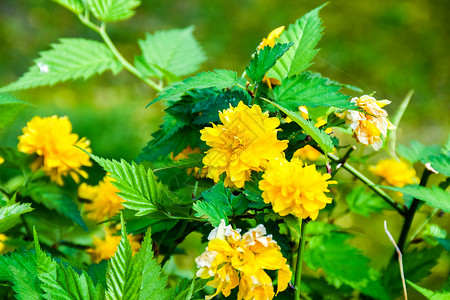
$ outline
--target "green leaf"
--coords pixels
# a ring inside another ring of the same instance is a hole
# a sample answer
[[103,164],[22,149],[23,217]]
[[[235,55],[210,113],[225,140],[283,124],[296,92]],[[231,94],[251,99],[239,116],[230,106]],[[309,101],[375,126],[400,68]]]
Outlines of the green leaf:
[[174,163],[164,165],[164,166],[154,170],[154,172],[175,168],[188,168],[199,167],[203,166],[202,160],[203,158],[207,154],[203,153],[192,153],[188,155],[188,158],[172,162]]
[[129,18],[133,16],[135,12],[134,9],[140,5],[140,0],[86,0],[87,3],[90,10],[96,18],[102,21],[107,22],[115,22],[124,20]]
[[313,63],[309,62],[316,56],[318,49],[315,48],[322,35],[322,22],[318,15],[320,10],[325,4],[324,4],[307,13],[299,19],[280,35],[280,38],[275,41],[279,43],[288,43],[293,42],[294,44],[277,62],[273,68],[267,74],[268,77],[273,77],[279,80],[299,74],[308,68]]
[[122,217],[121,219],[122,229],[121,239],[114,256],[110,259],[108,263],[106,283],[107,283],[106,298],[107,300],[114,299],[120,300],[125,299],[139,299],[139,291],[142,278],[141,270],[143,266],[137,263],[137,258],[133,257],[133,253],[127,236],[125,224]]
[[140,285],[140,293],[139,300],[161,300],[170,299],[170,290],[166,289],[167,283],[167,277],[161,274],[161,268],[154,256],[152,248],[154,247],[152,242],[150,228],[149,228],[142,243],[142,247],[138,254],[137,262],[142,266],[142,282]]
[[[417,285],[414,283],[408,280],[405,281],[410,285],[416,290],[428,299],[432,299],[435,293],[433,291],[429,290]],[[449,295],[450,297],[450,294]]]
[[277,103],[289,109],[294,111],[298,110],[298,107],[304,105],[310,107],[316,107],[320,106],[331,107],[331,106],[346,109],[355,109],[356,105],[349,101],[349,96],[337,92],[342,88],[339,86],[328,83],[328,79],[322,77],[316,73],[304,72],[305,73],[288,78],[283,79],[280,85],[275,87],[274,92],[274,96]]
[[208,279],[204,279],[198,278],[193,277],[195,278],[189,281],[185,280],[180,281],[177,286],[172,297],[175,300],[187,300],[192,299],[192,295],[193,295],[204,288],[205,287],[207,282],[211,280]]
[[157,183],[151,169],[146,170],[142,164],[137,165],[135,162],[129,163],[122,159],[120,162],[113,160],[104,159],[91,154],[92,159],[96,161],[100,165],[107,171],[114,180],[112,184],[120,190],[119,196],[124,199],[123,205],[127,208],[132,209],[137,211],[136,216],[142,216],[158,210],[157,206],[162,195],[162,185]]
[[[248,200],[242,195],[237,196],[233,195],[229,189],[225,187],[223,181],[221,180],[209,190],[202,192],[201,196],[207,203],[215,205],[228,216],[233,215],[239,215],[245,212],[248,207]],[[220,224],[220,218],[219,221]]]
[[274,66],[276,62],[294,43],[280,44],[279,43],[274,45],[274,47],[267,46],[265,47],[255,54],[255,56],[251,61],[249,65],[246,69],[246,73],[253,81],[257,83],[263,80],[266,73]]
[[0,233],[2,233],[6,231],[14,226],[19,222],[20,222],[20,216],[25,213],[29,212],[33,210],[30,203],[15,203],[2,207],[0,207]]
[[195,212],[196,210],[195,216],[198,217],[206,216],[211,224],[215,227],[218,227],[221,221],[221,219],[224,219],[226,223],[228,222],[228,218],[226,214],[218,205],[204,201],[197,201],[197,202],[193,204],[193,208]]
[[194,26],[190,26],[183,29],[174,29],[157,31],[152,34],[147,34],[145,40],[139,40],[138,42],[142,52],[142,56],[135,57],[135,66],[147,76],[151,77],[166,78],[171,81],[176,78],[172,75],[179,76],[183,76],[191,74],[197,71],[202,63],[206,60],[205,54],[193,35]]
[[433,155],[438,155],[441,151],[441,147],[437,145],[426,146],[417,141],[414,140],[410,142],[410,146],[408,147],[404,145],[398,145],[397,150],[398,155],[412,163],[425,159]]
[[8,94],[0,93],[0,129],[12,123],[16,118],[19,113],[25,108],[31,104],[21,101],[12,96]]
[[16,81],[0,89],[1,92],[20,90],[43,86],[52,85],[72,79],[77,79],[81,78],[86,79],[97,73],[99,74],[109,69],[114,73],[119,72],[122,67],[121,63],[115,59],[114,54],[102,43],[96,41],[77,38],[65,38],[60,40],[60,44],[52,44],[52,50],[44,51],[40,52],[40,57],[34,61],[35,63],[26,73]]
[[305,119],[298,113],[292,111],[278,104],[266,99],[263,99],[270,103],[282,111],[303,129],[313,140],[317,142],[317,143],[324,152],[324,153],[328,153],[332,151],[334,145],[332,140],[326,132],[315,127],[313,123]]
[[424,163],[430,163],[432,168],[438,172],[448,177],[450,176],[450,157],[447,153],[447,155],[443,154],[438,154],[440,155],[433,155],[421,160]]
[[75,14],[79,14],[83,12],[84,11],[84,7],[81,1],[79,0],[52,0],[54,1],[75,13]]
[[36,203],[39,203],[50,209],[55,210],[62,215],[69,218],[85,230],[88,231],[88,229],[81,216],[77,204],[73,200],[68,192],[56,185],[42,182],[33,182],[25,188],[21,190],[22,195],[31,197]]
[[355,213],[362,215],[366,217],[369,217],[371,213],[378,213],[385,209],[389,209],[390,206],[386,204],[386,202],[380,200],[374,193],[368,192],[364,186],[360,186],[353,189],[345,198],[350,210]]
[[437,186],[433,186],[430,188],[424,187],[417,185],[409,185],[401,188],[397,187],[379,186],[383,188],[403,193],[404,194],[423,201],[428,205],[442,210],[447,213],[450,212],[450,193]]
[[238,83],[237,73],[233,71],[217,69],[212,72],[202,72],[197,74],[182,81],[183,82],[176,83],[164,89],[155,100],[152,101],[148,106],[160,100],[171,98],[182,95],[184,93],[191,90],[197,89],[214,88],[219,89],[230,88]]

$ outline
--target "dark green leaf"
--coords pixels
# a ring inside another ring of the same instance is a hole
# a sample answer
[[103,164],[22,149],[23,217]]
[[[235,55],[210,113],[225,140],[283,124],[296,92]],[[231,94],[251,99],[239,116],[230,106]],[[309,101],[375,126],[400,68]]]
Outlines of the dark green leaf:
[[211,224],[215,227],[218,227],[222,219],[224,219],[226,223],[228,222],[228,218],[225,212],[217,205],[213,203],[209,203],[205,201],[197,201],[197,202],[193,204],[193,208],[195,212],[196,210],[195,216],[199,217],[206,216]]
[[16,118],[19,113],[25,108],[31,104],[21,101],[10,95],[4,93],[0,93],[0,129],[12,123]]
[[[172,297],[174,300],[186,300],[191,299],[193,295],[204,288],[209,280],[210,279],[205,279],[197,278],[193,277],[195,278],[189,281],[185,280],[180,281],[175,289],[173,294]],[[188,296],[191,295],[190,297]]]
[[96,18],[102,21],[108,22],[112,22],[121,21],[130,18],[135,14],[134,9],[140,4],[140,0],[86,0],[87,3],[90,10]]

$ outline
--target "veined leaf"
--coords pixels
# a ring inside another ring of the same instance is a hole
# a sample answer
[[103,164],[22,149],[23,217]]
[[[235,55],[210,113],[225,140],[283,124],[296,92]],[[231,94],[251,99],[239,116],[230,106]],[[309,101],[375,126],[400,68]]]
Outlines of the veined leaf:
[[8,94],[0,93],[0,129],[8,125],[14,121],[19,113],[26,107],[31,104],[19,100],[12,96]]
[[96,18],[102,21],[107,22],[112,22],[121,21],[129,18],[133,16],[135,12],[134,9],[140,5],[140,0],[86,0],[87,3],[90,10]]
[[440,209],[448,213],[450,212],[450,193],[437,186],[433,186],[429,188],[417,185],[409,185],[404,187],[396,187],[380,186],[380,187],[391,190],[403,193],[412,197],[423,201],[430,206]]
[[227,224],[228,222],[228,218],[226,214],[218,205],[204,201],[197,201],[197,202],[193,204],[193,209],[196,211],[195,216],[199,217],[206,216],[207,216],[209,221],[214,227],[218,227],[220,223],[221,219],[224,219]]
[[397,153],[403,158],[407,160],[412,163],[423,160],[433,155],[438,155],[441,151],[441,147],[437,145],[432,145],[428,146],[424,145],[417,141],[412,140],[409,147],[404,145],[397,145]]
[[350,210],[355,213],[362,215],[366,217],[369,217],[371,213],[376,213],[380,212],[384,209],[388,209],[391,207],[383,201],[372,193],[371,192],[367,192],[365,186],[361,186],[353,189],[345,198]]
[[53,49],[40,52],[40,57],[35,60],[35,64],[24,74],[16,81],[0,89],[1,92],[20,90],[43,86],[52,85],[72,79],[77,79],[81,78],[86,79],[97,73],[99,74],[109,69],[114,73],[119,72],[122,67],[121,63],[115,59],[114,54],[102,43],[96,41],[77,38],[65,38],[60,40],[60,43],[51,45]]
[[246,73],[253,81],[257,83],[263,80],[264,76],[275,64],[278,59],[291,47],[293,43],[281,44],[274,44],[274,47],[267,46],[265,47],[255,54],[255,56],[251,61],[249,65],[246,69]]
[[447,153],[447,155],[443,154],[439,154],[437,155],[433,155],[421,160],[424,163],[430,163],[431,167],[438,172],[444,175],[449,177],[450,175],[450,157]]
[[13,203],[15,204],[8,205],[1,207],[0,208],[0,233],[2,233],[6,231],[14,226],[19,222],[20,222],[20,215],[29,212],[33,210],[31,207],[30,203]]
[[434,292],[434,291],[424,288],[408,280],[405,281],[410,285],[416,290],[428,299],[434,300],[438,300],[442,299],[442,300],[450,298],[450,294],[449,292],[445,293]]
[[158,97],[149,104],[150,105],[160,100],[171,98],[177,96],[179,96],[188,91],[196,89],[214,88],[219,89],[229,88],[233,86],[238,83],[237,73],[233,71],[217,69],[212,72],[202,72],[197,74],[182,81],[183,82],[176,83],[166,88],[160,93]]
[[313,123],[305,119],[298,113],[292,111],[278,104],[266,99],[263,99],[270,103],[282,111],[295,122],[309,135],[310,135],[313,140],[316,141],[321,148],[325,152],[323,153],[328,153],[332,151],[333,147],[333,142],[330,137],[326,132],[315,127]]
[[152,34],[147,34],[145,40],[139,40],[138,42],[142,52],[142,56],[135,57],[135,64],[146,76],[162,78],[165,77],[171,81],[175,78],[171,75],[179,76],[183,76],[191,74],[197,71],[202,63],[206,60],[205,54],[193,35],[194,26],[190,26],[183,29],[174,29],[157,31]]
[[52,0],[54,1],[70,10],[76,14],[79,14],[83,12],[84,11],[84,7],[81,1],[79,0]]
[[291,110],[297,110],[298,106],[304,105],[310,107],[314,107],[323,106],[330,107],[330,106],[347,109],[353,109],[357,108],[354,104],[349,101],[349,96],[337,92],[342,88],[334,84],[330,84],[328,79],[322,77],[316,73],[304,72],[305,73],[288,78],[283,79],[280,85],[275,87],[274,92],[274,96],[277,103]]
[[322,35],[322,22],[318,15],[320,10],[325,4],[307,13],[299,19],[280,35],[280,38],[275,41],[278,43],[288,43],[293,42],[294,44],[277,62],[273,68],[267,73],[267,77],[273,77],[279,80],[299,74],[305,70],[311,65],[311,61],[319,51],[315,48]]
[[162,186],[156,182],[153,172],[150,169],[146,171],[142,164],[137,165],[134,161],[130,164],[123,160],[120,162],[113,160],[104,159],[91,154],[92,159],[101,165],[110,175],[115,180],[111,183],[121,191],[117,194],[126,201],[122,204],[127,208],[137,210],[136,216],[142,216],[158,210],[157,206],[162,194]]

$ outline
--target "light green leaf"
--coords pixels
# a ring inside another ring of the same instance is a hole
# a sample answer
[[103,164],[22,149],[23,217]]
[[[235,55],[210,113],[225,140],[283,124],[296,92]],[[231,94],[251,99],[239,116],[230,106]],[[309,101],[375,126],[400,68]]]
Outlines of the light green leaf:
[[277,103],[291,110],[297,110],[299,105],[300,106],[304,105],[310,107],[316,107],[321,106],[330,107],[330,106],[347,109],[355,109],[356,105],[349,101],[349,96],[337,92],[342,88],[334,84],[330,84],[328,79],[321,77],[318,73],[303,72],[305,73],[288,78],[283,79],[280,85],[274,89],[274,96]]
[[8,94],[0,93],[0,129],[12,123],[16,118],[19,113],[30,104],[26,102],[19,100],[12,96]]
[[134,9],[140,5],[140,0],[86,0],[87,3],[90,10],[96,18],[102,21],[107,22],[112,22],[121,21],[129,18],[133,16],[135,12]]
[[442,292],[444,293],[439,292],[435,292],[428,289],[422,287],[408,280],[405,281],[410,285],[416,290],[428,299],[433,300],[443,300],[450,299],[450,292]]
[[288,50],[292,43],[286,44],[278,44],[280,43],[274,45],[274,47],[267,46],[265,47],[255,54],[255,56],[251,61],[249,65],[246,69],[246,73],[253,81],[257,83],[263,80],[264,76],[275,64],[278,59]]
[[122,159],[120,162],[113,160],[104,159],[91,154],[92,159],[102,166],[110,175],[115,180],[111,183],[120,190],[119,196],[124,199],[123,205],[127,208],[132,209],[137,211],[136,216],[142,216],[158,210],[157,206],[162,195],[162,185],[156,182],[154,175],[151,169],[146,170],[142,164],[137,165],[135,162],[129,163]]
[[170,80],[175,78],[171,75],[179,76],[183,76],[191,74],[197,71],[202,63],[206,60],[205,54],[193,35],[194,26],[190,26],[183,29],[174,29],[157,31],[152,34],[147,34],[145,40],[139,40],[138,42],[142,52],[142,56],[135,57],[135,65],[147,76],[151,77],[166,78]]
[[208,219],[212,226],[217,227],[219,226],[221,219],[224,219],[226,223],[228,222],[228,218],[226,214],[218,205],[204,201],[197,201],[197,202],[193,204],[193,209],[196,211],[195,216],[198,217],[207,216]]
[[311,61],[319,51],[315,48],[322,35],[322,22],[318,15],[320,10],[325,4],[307,13],[299,19],[280,35],[280,38],[275,41],[279,43],[288,43],[293,42],[294,44],[278,61],[272,69],[267,74],[268,77],[273,77],[279,80],[299,74],[308,68],[312,64]]
[[326,132],[315,127],[313,123],[305,119],[298,113],[292,111],[278,104],[266,99],[263,99],[270,103],[282,111],[295,122],[304,130],[306,134],[310,135],[313,140],[316,141],[321,148],[325,152],[323,153],[328,153],[332,151],[333,147],[333,143],[330,137]]
[[152,101],[148,106],[160,100],[171,98],[182,95],[184,93],[191,90],[197,89],[214,88],[219,89],[230,88],[238,83],[237,72],[226,70],[217,69],[212,72],[202,72],[197,74],[182,81],[183,82],[176,83],[164,89],[155,100]]
[[439,154],[437,155],[433,155],[421,160],[424,163],[430,163],[432,168],[438,172],[446,176],[450,176],[450,157],[447,153],[447,155],[443,154]]
[[53,1],[58,3],[66,8],[70,10],[76,14],[79,14],[83,12],[84,11],[84,7],[81,1],[79,0],[53,0]]
[[114,73],[119,72],[122,67],[121,63],[115,59],[114,54],[102,43],[96,41],[77,38],[65,38],[60,40],[60,43],[51,45],[53,49],[40,52],[40,57],[35,60],[35,64],[24,74],[16,81],[0,89],[1,92],[20,90],[43,86],[52,85],[72,79],[77,79],[81,78],[86,79],[97,73],[99,74],[109,69]]
[[364,216],[369,217],[371,213],[376,213],[380,212],[384,209],[388,209],[391,207],[374,194],[370,192],[367,192],[365,186],[361,186],[353,189],[345,198],[346,202],[348,203],[349,209],[353,212]]
[[438,155],[441,151],[441,147],[437,145],[432,145],[428,146],[424,145],[417,141],[412,140],[409,147],[404,145],[397,145],[397,153],[398,155],[412,163],[425,159],[433,155]]
[[14,226],[19,222],[20,222],[20,215],[29,212],[33,210],[30,203],[16,203],[1,207],[0,208],[0,233],[2,233],[6,231]]
[[450,193],[437,186],[433,186],[430,188],[424,187],[417,185],[410,185],[403,187],[397,187],[379,186],[383,188],[403,193],[404,194],[423,201],[430,206],[440,209],[447,213],[450,212]]

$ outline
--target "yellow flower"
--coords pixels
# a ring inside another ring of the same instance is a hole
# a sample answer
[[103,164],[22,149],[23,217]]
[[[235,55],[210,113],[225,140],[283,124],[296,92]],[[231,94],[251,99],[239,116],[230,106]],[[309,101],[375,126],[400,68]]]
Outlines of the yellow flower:
[[252,171],[261,171],[267,164],[272,159],[283,156],[282,152],[287,148],[288,141],[279,141],[277,138],[277,128],[280,123],[279,119],[274,117],[269,117],[268,112],[262,113],[261,109],[258,105],[254,105],[250,108],[241,101],[236,108],[232,107],[218,114],[223,125],[218,125],[212,124],[213,127],[207,127],[201,130],[201,138],[206,144],[212,148],[207,151],[207,155],[203,158],[203,162],[208,171],[207,177],[212,178],[217,183],[221,174],[226,171],[225,186],[235,186],[239,188],[243,187],[246,181],[250,180],[250,175]]
[[395,159],[385,159],[378,162],[376,166],[370,166],[369,169],[376,175],[383,178],[387,183],[393,186],[402,187],[408,184],[414,184],[418,179],[415,171],[409,164],[404,161],[399,161]]
[[275,40],[280,37],[281,33],[284,31],[285,27],[286,26],[282,26],[280,27],[279,27],[270,32],[267,38],[263,38],[263,40],[258,47],[258,51],[259,49],[263,49],[266,46],[273,47],[275,44]]
[[78,147],[90,152],[92,151],[89,147],[90,142],[84,138],[79,139],[77,134],[72,133],[72,125],[67,117],[63,117],[59,118],[55,116],[43,118],[36,116],[22,129],[23,135],[19,136],[18,150],[25,153],[30,154],[36,153],[39,157],[31,166],[32,170],[35,171],[40,168],[53,181],[60,185],[64,184],[62,178],[64,176],[70,175],[76,183],[80,180],[78,174],[85,178],[89,175],[80,167],[84,166],[91,166],[89,159],[89,155],[77,148]]
[[[103,260],[107,260],[113,257],[121,238],[119,235],[113,235],[116,230],[109,228],[104,228],[105,236],[103,240],[97,237],[93,237],[93,242],[94,248],[90,248],[86,250],[90,255],[93,262],[98,263]],[[140,249],[139,236],[134,236],[130,234],[127,236],[134,254]]]
[[322,174],[316,170],[315,165],[303,165],[299,159],[293,158],[289,163],[284,157],[273,161],[269,166],[263,175],[263,179],[259,183],[259,188],[263,191],[262,196],[265,203],[271,203],[274,211],[283,216],[291,214],[303,219],[309,217],[314,221],[317,217],[320,209],[324,208],[327,203],[331,203],[332,199],[326,196],[325,192],[329,192],[328,185],[338,183],[335,181],[326,181],[332,177],[328,174]]
[[0,254],[2,254],[6,247],[5,243],[3,242],[5,241],[9,238],[4,234],[1,234],[0,232]]
[[96,221],[101,222],[108,218],[112,217],[123,208],[122,202],[125,201],[116,194],[120,191],[110,182],[115,180],[108,176],[105,176],[101,182],[96,186],[91,186],[84,183],[81,184],[78,189],[78,196],[83,199],[87,199],[92,201],[90,203],[86,203],[84,207],[87,212],[87,217]]
[[356,104],[368,114],[353,110],[349,110],[343,113],[337,115],[341,118],[345,119],[346,121],[354,131],[354,135],[357,141],[365,145],[372,145],[373,148],[378,151],[382,145],[381,135],[386,136],[388,128],[390,130],[397,128],[387,119],[387,112],[381,108],[390,103],[388,100],[383,100],[377,101],[375,98],[365,95],[359,98],[354,98],[350,101]]
[[275,295],[273,287],[272,280],[264,270],[278,270],[278,286],[277,293],[286,289],[291,278],[292,274],[287,264],[287,260],[282,256],[280,248],[270,235],[266,235],[266,230],[264,226],[260,224],[255,228],[251,229],[242,236],[240,235],[241,229],[234,230],[231,225],[225,226],[224,220],[222,220],[218,228],[213,229],[208,238],[209,242],[205,252],[195,259],[198,267],[197,276],[205,279],[215,277],[206,284],[216,288],[216,292],[212,295],[205,297],[205,299],[210,299],[221,293],[226,297],[230,295],[232,289],[239,286],[239,291],[236,299],[272,299]]
[[319,157],[321,153],[316,149],[313,147],[309,145],[307,145],[304,147],[299,149],[294,152],[293,157],[298,157],[300,160],[305,161],[316,161]]
[[4,158],[0,156],[0,165],[4,162]]
[[[179,154],[174,157],[173,158],[174,161],[182,160],[183,159],[187,159],[189,154],[194,153],[201,153],[200,148],[197,147],[193,149],[189,146],[182,150]],[[205,168],[199,169],[201,168],[196,167],[194,168],[189,168],[186,170],[188,175],[193,174],[197,179],[201,178],[205,178],[207,174],[207,169]]]

